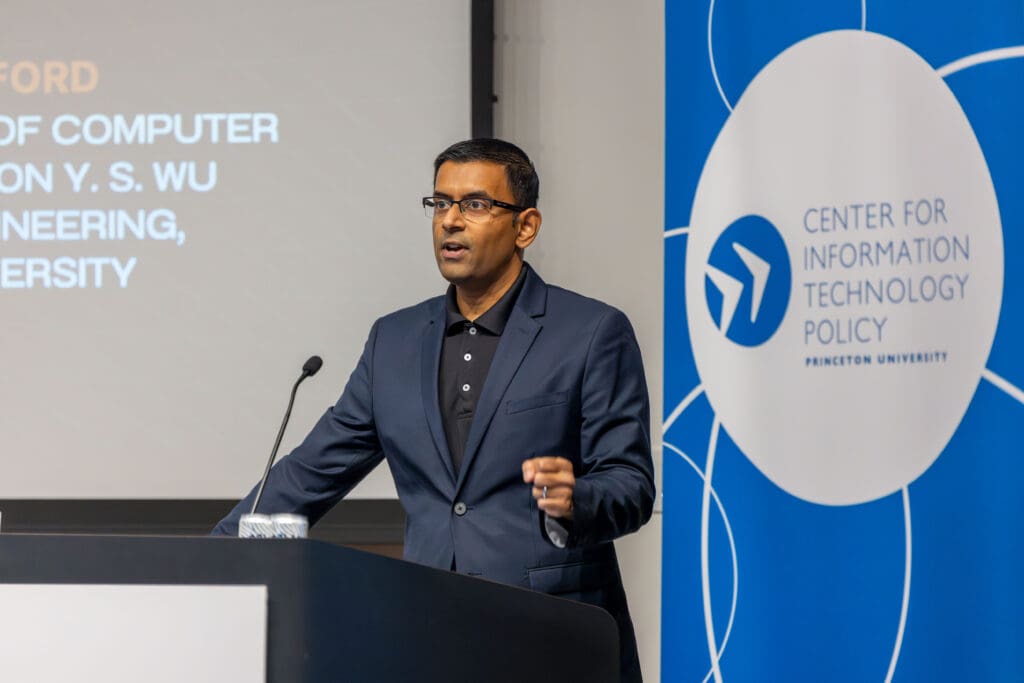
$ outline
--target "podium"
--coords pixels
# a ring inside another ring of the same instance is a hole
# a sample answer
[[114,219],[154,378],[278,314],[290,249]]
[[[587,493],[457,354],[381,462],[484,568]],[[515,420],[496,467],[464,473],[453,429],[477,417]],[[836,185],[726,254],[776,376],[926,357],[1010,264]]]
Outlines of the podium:
[[[614,620],[601,609],[551,596],[316,541],[218,538],[26,535],[0,535],[0,588],[9,591],[72,586],[101,587],[108,591],[170,586],[209,587],[265,587],[265,681],[276,683],[356,681],[487,682],[538,680],[581,680],[612,683],[618,680],[618,634]],[[19,616],[6,609],[3,618],[9,628]],[[64,620],[51,624],[53,636],[60,635]],[[201,635],[204,624],[195,625]]]

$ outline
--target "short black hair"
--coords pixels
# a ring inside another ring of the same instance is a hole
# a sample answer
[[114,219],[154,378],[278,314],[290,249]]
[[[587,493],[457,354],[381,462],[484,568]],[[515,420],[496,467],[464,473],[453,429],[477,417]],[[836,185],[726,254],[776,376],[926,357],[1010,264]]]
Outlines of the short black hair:
[[455,143],[439,154],[434,161],[434,177],[435,183],[439,169],[444,162],[464,163],[476,161],[485,161],[500,164],[505,168],[507,182],[517,205],[526,208],[536,207],[539,193],[539,179],[535,167],[524,151],[515,145],[506,141],[494,138],[478,138]]

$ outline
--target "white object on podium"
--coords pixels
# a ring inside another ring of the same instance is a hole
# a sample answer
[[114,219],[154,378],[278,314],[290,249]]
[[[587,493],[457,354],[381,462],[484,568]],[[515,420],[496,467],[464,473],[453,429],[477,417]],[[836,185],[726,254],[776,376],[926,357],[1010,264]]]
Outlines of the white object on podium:
[[197,683],[266,683],[267,587],[263,586],[2,584],[0,588],[0,680],[11,683],[65,683],[69,681],[103,681],[107,683],[179,683],[186,681]]

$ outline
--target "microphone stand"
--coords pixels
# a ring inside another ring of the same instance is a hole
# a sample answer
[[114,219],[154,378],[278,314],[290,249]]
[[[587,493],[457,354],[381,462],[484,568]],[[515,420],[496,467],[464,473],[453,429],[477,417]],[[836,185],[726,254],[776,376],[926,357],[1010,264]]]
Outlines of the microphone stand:
[[308,367],[304,367],[302,373],[292,388],[286,411],[269,458],[267,462],[265,470],[251,508],[250,514],[254,514],[260,501],[272,467],[274,462],[287,425],[289,420],[299,385],[308,377],[315,373],[320,368],[318,367],[311,373]]

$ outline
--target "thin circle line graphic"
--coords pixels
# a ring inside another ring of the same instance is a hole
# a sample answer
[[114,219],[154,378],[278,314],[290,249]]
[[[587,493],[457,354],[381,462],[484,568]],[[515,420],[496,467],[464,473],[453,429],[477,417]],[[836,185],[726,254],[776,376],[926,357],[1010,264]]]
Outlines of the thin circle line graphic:
[[679,227],[677,228],[671,229],[664,232],[663,237],[666,239],[677,236],[689,234],[690,227]]
[[707,37],[709,61],[714,81],[718,90],[720,96],[727,109],[732,113],[733,109],[726,96],[721,85],[717,72],[714,56],[712,42],[712,28],[715,0],[710,0],[708,19]]
[[[737,606],[738,592],[738,557],[734,538],[728,516],[720,499],[715,489],[711,487],[711,495],[718,509],[724,524],[730,549],[732,564],[732,597],[729,617],[725,633],[718,652],[719,658],[723,655],[730,637],[733,626]],[[695,472],[702,482],[705,480],[704,473],[689,456],[671,443],[663,442],[662,445],[679,455]],[[709,669],[702,682],[707,683],[713,674],[713,669]]]
[[982,377],[993,385],[1021,403],[1024,403],[1024,391],[1014,385],[986,367],[982,372]]
[[905,536],[905,568],[904,585],[899,623],[894,648],[886,677],[884,683],[891,683],[901,651],[907,619],[911,586],[912,547],[911,513],[908,487],[903,487],[902,496],[904,512]]
[[1024,46],[1013,46],[985,51],[967,56],[956,60],[935,70],[941,78],[945,78],[952,74],[977,65],[1009,59],[1024,57]]
[[710,493],[714,462],[720,425],[720,421],[716,414],[712,423],[705,468],[705,474],[702,492],[700,540],[701,560],[701,577],[702,597],[706,637],[713,675],[715,683],[723,683],[719,663],[720,654],[718,650],[715,638],[710,587],[709,552],[709,519]]
[[662,430],[663,435],[669,430],[674,423],[697,397],[703,392],[702,384],[697,384],[676,407],[663,423]]

